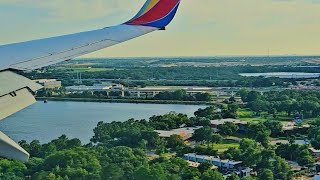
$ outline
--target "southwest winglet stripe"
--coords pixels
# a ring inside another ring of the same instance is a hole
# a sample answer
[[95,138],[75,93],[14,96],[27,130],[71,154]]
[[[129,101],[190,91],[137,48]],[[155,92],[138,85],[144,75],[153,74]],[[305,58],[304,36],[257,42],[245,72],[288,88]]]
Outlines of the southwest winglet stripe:
[[155,27],[161,28],[167,26],[174,17],[178,9],[179,5],[178,3],[175,8],[166,16],[158,20],[145,24],[143,24],[143,25]]
[[148,0],[144,5],[140,11],[139,11],[137,15],[130,20],[131,21],[138,18],[143,15],[147,12],[159,2],[161,0]]
[[145,10],[143,14],[147,13],[147,12],[155,6],[159,1],[160,0],[153,0],[150,2],[149,3]]
[[131,20],[126,23],[126,24],[137,25],[144,25],[161,28],[164,27],[170,23],[170,22],[173,18],[177,10],[180,0],[148,0],[140,12]]

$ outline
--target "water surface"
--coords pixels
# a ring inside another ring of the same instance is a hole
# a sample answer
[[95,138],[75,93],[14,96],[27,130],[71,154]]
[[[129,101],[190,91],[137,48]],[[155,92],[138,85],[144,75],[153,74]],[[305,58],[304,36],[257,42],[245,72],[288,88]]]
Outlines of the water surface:
[[87,144],[93,135],[93,129],[99,121],[109,122],[116,121],[124,121],[131,118],[140,119],[147,119],[153,115],[161,115],[173,111],[186,114],[192,116],[194,111],[205,106],[197,105],[156,104],[139,104],[117,103],[78,102],[50,102],[46,104],[39,102],[19,112],[0,122],[0,131],[2,131],[16,141],[23,140],[31,141],[32,140],[37,139],[44,143],[48,142],[64,134],[71,138],[78,138]]

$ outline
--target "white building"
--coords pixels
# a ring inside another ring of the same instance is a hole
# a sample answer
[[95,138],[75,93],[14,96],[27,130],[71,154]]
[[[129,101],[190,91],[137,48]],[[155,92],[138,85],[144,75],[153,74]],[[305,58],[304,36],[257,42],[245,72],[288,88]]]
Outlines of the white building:
[[103,83],[99,84],[95,84],[92,86],[78,85],[80,86],[70,86],[66,87],[66,90],[70,92],[92,91],[112,91],[112,90],[116,91],[120,91],[124,89],[124,86],[120,84],[106,83]]
[[37,79],[39,80],[34,80],[34,82],[41,84],[44,88],[45,89],[58,89],[62,87],[62,85],[61,81],[57,81],[56,79]]
[[243,161],[235,161],[227,159],[221,159],[218,157],[202,155],[198,155],[194,153],[184,154],[184,159],[188,160],[189,161],[197,162],[199,163],[208,162],[216,166],[227,169],[237,169],[241,166],[242,162]]

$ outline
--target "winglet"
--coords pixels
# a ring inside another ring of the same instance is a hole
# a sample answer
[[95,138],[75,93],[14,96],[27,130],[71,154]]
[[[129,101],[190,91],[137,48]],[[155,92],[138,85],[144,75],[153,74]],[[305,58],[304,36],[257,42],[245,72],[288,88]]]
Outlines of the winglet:
[[147,1],[137,15],[129,21],[124,24],[133,25],[139,25],[155,27],[161,29],[165,29],[166,26],[171,22],[175,15],[177,11],[178,7],[180,3],[180,0],[147,0]]

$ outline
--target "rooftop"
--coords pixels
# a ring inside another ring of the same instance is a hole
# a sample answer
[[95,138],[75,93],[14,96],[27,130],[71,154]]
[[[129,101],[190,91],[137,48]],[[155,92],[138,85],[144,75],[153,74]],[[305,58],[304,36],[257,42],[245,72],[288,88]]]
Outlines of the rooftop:
[[[199,167],[199,166],[201,163],[190,161],[186,160],[188,161],[186,161],[190,167],[197,167],[195,168]],[[218,169],[218,167],[213,165],[212,165],[211,169]]]
[[202,155],[198,155],[194,153],[191,153],[183,155],[186,157],[196,158],[203,159],[211,161],[219,162],[223,163],[227,163],[233,165],[241,164],[243,162],[241,161],[235,161],[227,159],[221,159],[218,157],[212,156]]
[[146,86],[148,87],[140,88],[138,89],[141,90],[150,90],[157,91],[155,90],[163,91],[178,90],[182,89],[188,91],[210,91],[213,89],[210,87],[206,87],[190,86]]
[[318,150],[314,148],[309,148],[309,150],[313,153],[320,153],[320,150]]
[[230,119],[213,120],[211,120],[211,124],[214,125],[221,125],[227,122],[231,122],[235,124],[239,124],[246,125],[247,123],[246,121],[242,121],[237,119],[228,118]]
[[201,126],[197,126],[199,127],[186,127],[182,128],[174,129],[168,131],[162,130],[156,130],[154,131],[158,133],[160,137],[167,137],[167,138],[173,135],[180,135],[183,139],[187,139],[191,137],[192,137],[192,135],[196,129],[199,129],[203,127]]

